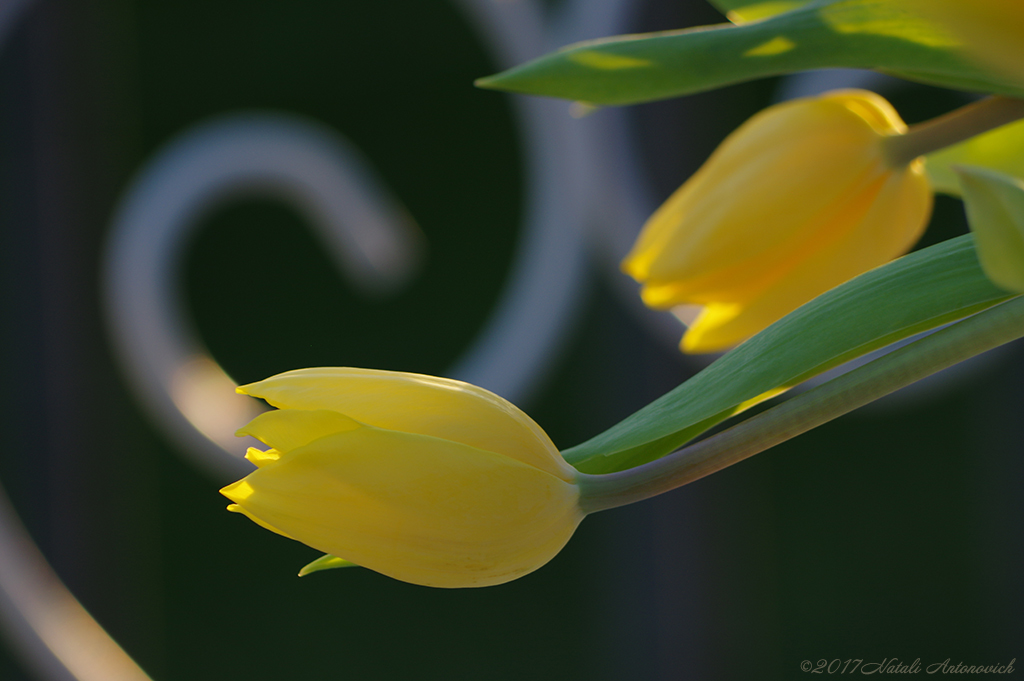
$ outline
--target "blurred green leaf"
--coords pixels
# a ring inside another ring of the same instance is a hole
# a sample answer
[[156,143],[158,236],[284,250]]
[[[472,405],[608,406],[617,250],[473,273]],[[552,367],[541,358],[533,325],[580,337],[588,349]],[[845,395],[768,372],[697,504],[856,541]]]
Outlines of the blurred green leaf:
[[350,561],[327,554],[325,554],[302,568],[298,574],[302,577],[318,571],[340,568],[354,567],[358,567],[358,565]]
[[975,238],[979,260],[984,271],[993,283],[1002,289],[1024,294],[1024,183],[1015,178],[987,169],[964,166],[955,166],[956,171],[963,189],[963,196],[969,223]]
[[719,422],[835,366],[906,337],[977,312],[1011,296],[988,281],[977,260],[971,235],[967,235],[918,251],[862,275],[814,299],[740,345],[688,381],[601,434],[562,453],[568,462],[586,473],[606,473],[629,468],[663,457]]
[[1024,97],[1024,89],[974,64],[957,49],[958,42],[942,30],[899,9],[892,0],[834,0],[830,2],[820,1],[759,21],[736,25],[726,24],[676,31],[615,37],[571,45],[527,63],[477,82],[481,87],[577,100],[599,105],[622,105],[675,97],[757,78],[814,69],[843,67],[873,69],[917,81],[952,88]]
[[965,165],[992,169],[1017,178],[1024,178],[1024,120],[1001,127],[956,145],[931,154],[927,156],[926,169],[934,190],[959,197],[961,187],[956,173],[952,167],[956,165]]
[[814,0],[711,0],[711,4],[721,11],[734,23],[740,23],[758,20],[793,10],[809,4]]

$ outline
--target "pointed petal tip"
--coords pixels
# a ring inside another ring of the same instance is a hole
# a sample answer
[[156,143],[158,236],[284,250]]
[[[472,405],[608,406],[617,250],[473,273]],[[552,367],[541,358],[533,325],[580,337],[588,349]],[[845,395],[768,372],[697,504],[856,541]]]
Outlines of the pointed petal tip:
[[691,355],[696,354],[702,354],[702,349],[699,340],[695,340],[689,333],[685,333],[682,338],[679,345],[679,348],[682,353]]
[[707,335],[699,330],[696,334],[689,330],[683,336],[679,344],[680,349],[684,354],[693,355],[719,353],[723,352],[727,350],[738,341],[736,341],[731,344],[723,344],[721,341],[715,342],[715,339],[709,339]]
[[643,281],[640,271],[639,273],[635,264],[635,257],[631,254],[622,260],[619,264],[619,269],[621,273],[631,277],[639,282]]
[[[231,500],[236,505],[252,495],[254,491],[244,477],[243,479],[219,489],[219,493]],[[235,512],[243,512],[239,510]]]
[[275,463],[280,459],[281,452],[273,448],[264,451],[254,447],[249,447],[244,457],[247,460],[258,468],[260,468]]
[[302,568],[298,573],[298,577],[303,577],[316,572],[331,569],[353,567],[358,567],[358,565],[350,561],[327,554],[311,562]]

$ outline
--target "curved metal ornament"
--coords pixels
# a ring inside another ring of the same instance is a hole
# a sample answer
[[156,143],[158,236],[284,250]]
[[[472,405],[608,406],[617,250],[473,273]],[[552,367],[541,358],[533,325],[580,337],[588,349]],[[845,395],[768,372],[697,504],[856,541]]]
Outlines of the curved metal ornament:
[[[288,200],[306,216],[345,278],[361,292],[377,295],[399,290],[414,274],[419,234],[396,198],[390,195],[355,149],[336,133],[319,124],[296,116],[256,113],[231,115],[184,132],[155,155],[127,190],[116,212],[106,263],[106,305],[111,331],[130,384],[166,435],[199,464],[223,481],[251,471],[251,465],[240,458],[247,445],[233,436],[235,429],[258,413],[255,400],[234,395],[235,384],[215,362],[182,312],[176,277],[184,242],[205,212],[242,194],[267,194]],[[447,373],[519,402],[534,388],[553,359],[572,320],[585,279],[584,207],[593,191],[595,162],[587,154],[594,125],[568,117],[564,101],[517,98],[514,102],[524,136],[528,180],[526,217],[509,279],[489,320],[470,348]],[[548,37],[538,5],[525,1],[459,0],[495,50],[498,63],[509,66],[541,53],[563,37]],[[614,30],[593,17],[617,17],[620,0],[613,0],[587,13],[597,33]]]
[[210,356],[181,308],[177,276],[184,247],[193,230],[210,209],[243,195],[271,195],[291,202],[308,219],[350,283],[370,295],[381,295],[401,285],[412,274],[419,248],[419,230],[369,172],[356,151],[331,131],[304,118],[280,114],[241,114],[221,118],[189,130],[165,146],[131,184],[117,209],[105,263],[105,303],[118,357],[134,391],[165,434],[179,445],[179,450],[222,480],[251,471],[251,465],[239,457],[245,446],[233,432],[261,411],[254,400],[234,393],[235,384]]

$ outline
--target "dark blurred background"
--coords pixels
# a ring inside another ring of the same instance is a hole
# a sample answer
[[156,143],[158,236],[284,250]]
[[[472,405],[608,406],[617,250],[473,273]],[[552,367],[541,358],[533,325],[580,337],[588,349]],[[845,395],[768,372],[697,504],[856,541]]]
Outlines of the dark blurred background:
[[[479,590],[435,590],[403,584],[365,570],[331,571],[298,580],[294,573],[318,554],[224,511],[221,483],[183,457],[127,387],[102,318],[101,263],[116,202],[151,156],[173,137],[217,115],[256,110],[298,113],[341,132],[356,146],[420,225],[427,244],[425,263],[411,283],[386,300],[367,299],[344,282],[301,216],[285,202],[267,197],[241,198],[210,212],[191,238],[179,277],[188,314],[216,360],[240,383],[301,366],[347,365],[442,374],[471,346],[510,275],[526,201],[524,132],[507,96],[473,89],[472,79],[498,70],[484,39],[457,4],[439,1],[212,0],[35,0],[9,29],[0,60],[0,280],[3,449],[0,476],[26,526],[68,588],[154,680],[357,678],[382,679],[787,679],[800,676],[801,660],[849,659],[998,664],[1024,653],[1024,536],[1020,490],[1024,353],[1013,347],[927,388],[884,400],[733,468],[652,501],[588,517],[566,549],[543,569],[510,584]],[[563,448],[594,435],[682,381],[700,368],[623,295],[614,261],[594,246],[578,310],[552,363],[522,405]],[[654,202],[666,198],[734,127],[776,98],[780,82],[770,79],[670,102],[590,116],[625,116],[641,179]],[[631,5],[620,31],[657,30],[722,21],[703,0],[649,0]],[[908,122],[927,118],[959,104],[958,95],[911,85],[890,94]],[[940,198],[929,243],[964,231],[958,202]],[[9,642],[0,646],[0,680],[34,680]]]

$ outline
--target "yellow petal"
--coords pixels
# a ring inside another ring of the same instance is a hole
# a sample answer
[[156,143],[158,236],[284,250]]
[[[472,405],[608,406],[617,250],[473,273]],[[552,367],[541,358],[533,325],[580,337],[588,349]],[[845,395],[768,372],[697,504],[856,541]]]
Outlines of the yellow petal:
[[324,436],[358,428],[361,424],[349,417],[340,413],[323,409],[312,410],[291,409],[263,412],[235,433],[240,436],[250,435],[284,454]]
[[817,249],[754,299],[740,304],[712,304],[705,308],[683,338],[682,347],[685,352],[711,352],[723,350],[744,340],[820,294],[862,273],[886,263],[908,250],[919,238],[927,224],[932,204],[932,193],[919,163],[903,172],[891,173],[877,191],[865,199],[864,210],[851,210],[842,214],[857,218],[850,224],[837,224],[834,230],[839,237]]
[[[292,537],[255,516],[242,506],[238,504],[231,504],[226,507],[228,511],[244,515],[261,527],[263,528],[290,539],[294,539]],[[234,487],[241,483],[236,483],[222,489],[221,493],[230,498],[235,492]]]
[[257,467],[261,467],[275,463],[280,459],[281,452],[272,448],[266,451],[260,450],[254,447],[249,447],[244,457]]
[[[891,134],[903,129],[902,123],[885,100],[872,93],[843,90],[820,97],[781,103],[752,118],[724,141],[709,161],[652,215],[622,267],[650,289],[643,298],[659,308],[682,303],[734,302],[751,297],[782,275],[795,254],[820,235],[823,222],[875,181],[882,169],[880,130]],[[666,295],[666,286],[674,289],[671,298]]]
[[329,410],[344,414],[359,422],[386,429],[432,436],[505,455],[537,467],[567,481],[574,479],[575,472],[563,459],[544,431],[528,416],[506,400],[484,389],[459,381],[415,374],[364,369],[329,367],[290,371],[240,388],[240,392],[262,398],[274,406],[287,410]]
[[816,257],[816,253],[842,238],[852,227],[858,224],[890,174],[880,163],[873,168],[865,170],[858,179],[843,195],[806,220],[815,229],[806,229],[801,239],[786,243],[786,247],[759,254],[759,266],[749,260],[711,272],[707,276],[665,283],[655,280],[645,282],[642,292],[645,303],[658,302],[651,307],[671,307],[681,304],[742,304],[758,298],[808,258]]
[[682,341],[684,352],[719,351],[744,340],[815,296],[906,251],[919,236],[930,208],[931,194],[918,161],[906,168],[890,168],[881,148],[884,138],[907,130],[897,113],[883,98],[866,91],[844,90],[773,106],[755,116],[726,139],[704,166],[649,219],[622,268],[641,283],[644,303],[663,310],[683,304],[705,307]]
[[500,454],[424,436],[365,427],[321,438],[292,452],[275,465],[257,470],[240,483],[248,487],[240,492],[231,485],[222,492],[255,518],[319,550],[404,581],[438,587],[484,586],[508,581],[542,566],[563,547],[581,520],[577,487],[543,471]]
[[651,217],[622,268],[640,281],[664,282],[693,282],[691,287],[700,290],[724,286],[740,273],[747,279],[756,279],[772,268],[772,259],[799,244],[818,229],[821,215],[834,209],[836,203],[870,180],[866,175],[876,172],[880,161],[879,126],[888,134],[904,129],[901,122],[889,105],[872,93],[840,91],[818,98],[798,100],[769,108],[751,119],[723,142],[706,164]]

